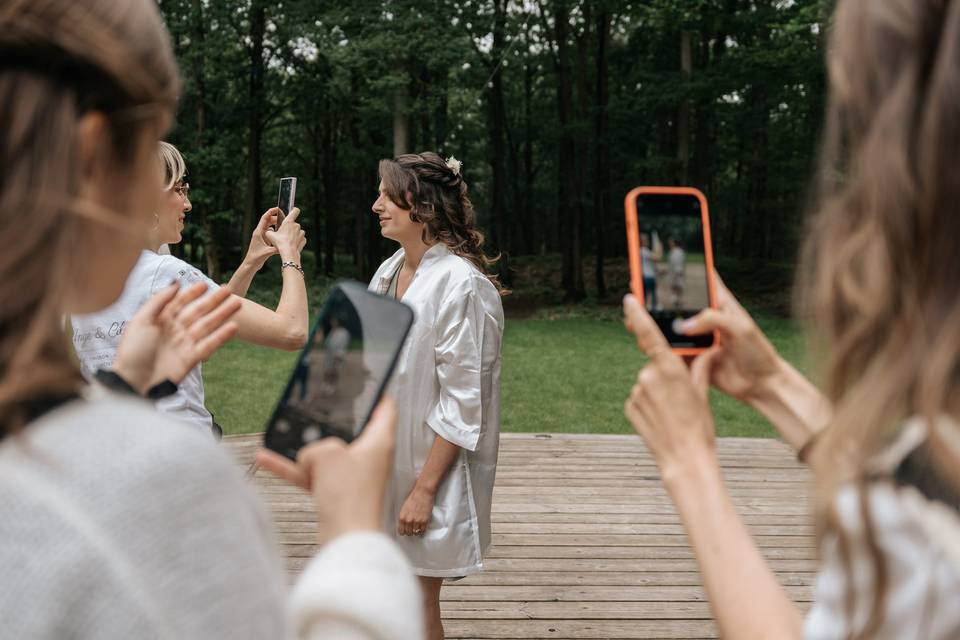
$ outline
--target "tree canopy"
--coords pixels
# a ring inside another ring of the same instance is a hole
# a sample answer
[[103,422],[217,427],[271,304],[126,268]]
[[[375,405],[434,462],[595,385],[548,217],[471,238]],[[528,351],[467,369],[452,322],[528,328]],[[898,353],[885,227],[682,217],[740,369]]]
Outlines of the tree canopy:
[[[377,189],[377,160],[403,152],[431,150],[460,159],[491,252],[503,254],[500,277],[510,283],[510,256],[560,253],[562,266],[556,282],[570,301],[605,293],[604,262],[625,254],[622,199],[630,188],[644,184],[680,184],[701,187],[711,202],[717,253],[742,260],[791,260],[823,113],[826,0],[404,0],[283,0],[158,0],[174,42],[186,85],[172,138],[187,158],[194,211],[179,252],[215,276],[238,259],[261,212],[275,203],[278,178],[293,174],[301,179],[298,196],[318,272],[332,272],[350,258],[357,277],[369,276],[387,249],[370,208]],[[595,272],[584,275],[583,257],[597,255]]]

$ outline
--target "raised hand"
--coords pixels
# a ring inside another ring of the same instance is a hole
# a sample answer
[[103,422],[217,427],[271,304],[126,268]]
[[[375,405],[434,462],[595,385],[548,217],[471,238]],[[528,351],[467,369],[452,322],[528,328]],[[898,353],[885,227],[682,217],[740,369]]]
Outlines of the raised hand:
[[625,324],[636,336],[639,347],[651,360],[640,372],[625,405],[625,414],[639,434],[643,437],[666,477],[674,463],[683,464],[691,453],[714,448],[714,422],[707,400],[711,361],[716,355],[716,350],[709,351],[694,359],[689,369],[681,358],[673,352],[656,323],[635,297],[629,294],[624,300]]
[[179,383],[194,366],[207,359],[236,333],[238,326],[230,320],[242,304],[223,286],[203,298],[208,286],[201,282],[181,291],[177,282],[153,296],[125,327],[113,366],[114,370],[140,393],[167,379]]
[[305,234],[297,220],[300,214],[299,208],[294,208],[284,219],[276,231],[268,229],[265,233],[266,240],[276,247],[284,261],[294,261],[299,263],[300,253],[305,243]]
[[751,317],[717,276],[716,287],[718,308],[707,308],[683,323],[684,333],[688,335],[703,335],[717,331],[720,335],[720,350],[714,358],[710,379],[711,383],[723,392],[748,404],[769,381],[781,371],[782,359]]
[[275,207],[268,210],[262,215],[258,224],[253,232],[246,256],[243,261],[254,267],[255,270],[259,270],[269,258],[279,253],[278,249],[267,238],[267,232],[271,230],[276,223],[280,209]]
[[257,453],[256,463],[281,478],[312,493],[318,517],[318,534],[321,544],[347,532],[364,530],[381,531],[383,523],[383,506],[387,483],[392,469],[395,440],[396,407],[393,401],[386,397],[378,406],[361,436],[349,445],[338,438],[329,437],[301,448],[296,463],[271,451],[262,450]]

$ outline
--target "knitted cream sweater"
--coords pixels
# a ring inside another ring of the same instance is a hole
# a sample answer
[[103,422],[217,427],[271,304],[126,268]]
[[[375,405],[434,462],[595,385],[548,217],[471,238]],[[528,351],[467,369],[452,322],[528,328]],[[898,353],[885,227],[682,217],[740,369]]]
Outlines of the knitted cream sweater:
[[408,563],[385,536],[373,533],[347,535],[331,543],[308,566],[287,603],[284,574],[263,509],[228,456],[205,435],[163,417],[142,401],[101,394],[51,411],[18,435],[0,440],[0,639],[146,638],[417,638],[423,634],[418,588]]

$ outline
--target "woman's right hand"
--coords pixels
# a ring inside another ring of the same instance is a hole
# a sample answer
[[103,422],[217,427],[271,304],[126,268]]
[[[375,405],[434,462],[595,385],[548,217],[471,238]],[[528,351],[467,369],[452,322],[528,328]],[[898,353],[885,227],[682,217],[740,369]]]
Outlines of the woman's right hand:
[[335,437],[329,437],[300,449],[296,463],[271,451],[262,450],[257,453],[256,462],[279,477],[312,493],[318,517],[318,533],[321,544],[343,534],[358,531],[383,531],[383,507],[387,484],[392,470],[395,439],[396,406],[391,398],[383,398],[360,437],[349,445]]
[[248,263],[257,271],[261,269],[266,261],[272,256],[278,253],[277,247],[267,241],[266,233],[275,225],[280,210],[276,206],[266,211],[262,216],[252,235],[250,243],[244,261]]
[[801,457],[814,436],[829,423],[832,416],[832,404],[817,388],[789,363],[781,357],[748,313],[716,276],[718,309],[708,308],[686,321],[684,326],[686,334],[700,335],[718,331],[720,335],[720,346],[716,349],[710,365],[709,382],[721,391],[749,405],[767,417],[784,439],[800,453]]
[[741,306],[719,277],[715,273],[716,291],[718,308],[707,308],[684,322],[684,335],[704,335],[717,331],[720,335],[720,350],[713,359],[710,382],[721,391],[749,405],[757,396],[781,371],[783,360],[746,310]]
[[294,261],[299,263],[300,253],[305,243],[305,233],[297,221],[300,214],[299,208],[294,208],[284,219],[277,230],[267,230],[264,235],[272,245],[276,247],[284,261]]

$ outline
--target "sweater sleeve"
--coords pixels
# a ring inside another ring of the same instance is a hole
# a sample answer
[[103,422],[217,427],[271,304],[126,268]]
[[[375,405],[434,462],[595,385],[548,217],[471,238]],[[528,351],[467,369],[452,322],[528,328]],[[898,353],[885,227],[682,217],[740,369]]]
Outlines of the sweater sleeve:
[[297,639],[315,640],[336,638],[340,640],[388,640],[423,637],[424,631],[420,590],[409,563],[396,545],[385,534],[373,532],[359,532],[344,535],[328,543],[310,562],[297,582],[288,604],[289,627]]

